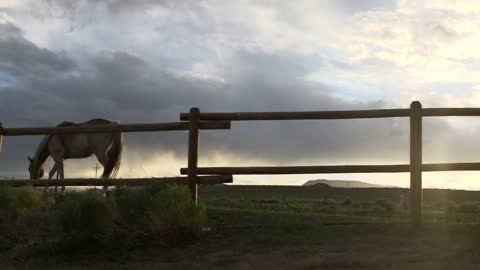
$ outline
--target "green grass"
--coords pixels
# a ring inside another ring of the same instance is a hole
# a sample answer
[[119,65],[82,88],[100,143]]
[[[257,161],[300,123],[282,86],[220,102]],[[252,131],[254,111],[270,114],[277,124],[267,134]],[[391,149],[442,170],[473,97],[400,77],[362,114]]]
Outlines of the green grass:
[[[259,211],[268,210],[282,212],[304,213],[310,215],[317,215],[350,216],[397,221],[409,220],[408,207],[408,189],[359,188],[357,189],[314,187],[288,186],[237,186],[221,185],[205,187],[201,190],[201,198],[210,206],[237,209],[254,209]],[[480,223],[480,192],[444,190],[427,190],[424,193],[423,211],[426,222],[466,223],[475,224]]]
[[[70,254],[53,252],[35,253],[21,253],[16,249],[17,256],[11,257],[12,249],[0,253],[0,260],[7,262],[4,269],[149,269],[330,269],[466,269],[477,269],[480,264],[480,200],[476,199],[478,194],[467,193],[467,199],[458,197],[459,192],[427,191],[424,207],[425,224],[421,229],[411,226],[407,210],[399,198],[406,190],[367,189],[312,189],[285,187],[231,187],[219,186],[202,188],[200,196],[203,203],[201,207],[195,208],[188,202],[190,195],[187,189],[159,185],[148,187],[142,192],[122,188],[111,191],[107,198],[87,193],[81,193],[56,200],[54,205],[47,203],[36,209],[28,200],[19,204],[26,209],[35,209],[31,213],[50,211],[68,214],[65,218],[65,223],[78,219],[71,231],[93,230],[99,226],[106,228],[99,241],[108,243],[96,249],[76,249]],[[56,227],[50,228],[49,235],[67,234],[63,223],[57,223]],[[0,189],[0,201],[12,202],[11,194]],[[193,237],[187,231],[204,232],[196,234],[193,241],[184,241]],[[19,223],[30,224],[31,220],[25,219]],[[12,218],[19,222],[18,215],[12,214]],[[198,224],[205,224],[202,231]],[[21,236],[20,230],[15,237]]]
[[[349,198],[354,201],[388,200],[398,202],[402,199],[408,200],[409,189],[400,188],[329,188],[312,186],[308,187],[304,186],[263,186],[241,185],[216,185],[214,186],[206,186],[201,188],[201,198],[207,201],[218,199],[238,200],[242,199],[255,200],[276,200],[280,201],[285,200],[293,201],[298,200],[304,200],[309,201],[327,199],[342,200]],[[467,202],[480,202],[480,192],[474,191],[452,190],[428,189],[423,189],[423,199],[425,204],[431,204],[450,201],[459,204]]]
[[31,187],[12,188],[6,187],[0,187],[0,210],[2,214],[0,221],[0,228],[3,232],[0,238],[0,252],[5,252],[14,257],[32,256],[37,253],[40,257],[63,253],[68,254],[86,251],[112,249],[119,250],[140,247],[154,241],[158,244],[171,247],[185,245],[197,239],[205,221],[205,208],[202,204],[195,206],[192,200],[189,190],[186,186],[174,185],[152,184],[145,189],[135,190],[123,188],[118,188],[111,191],[106,196],[96,191],[70,192],[64,195],[57,195],[42,192]]

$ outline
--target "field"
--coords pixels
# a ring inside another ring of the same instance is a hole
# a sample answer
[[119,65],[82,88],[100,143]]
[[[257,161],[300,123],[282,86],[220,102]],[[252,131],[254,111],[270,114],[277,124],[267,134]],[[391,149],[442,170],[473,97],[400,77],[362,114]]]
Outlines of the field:
[[409,224],[405,203],[408,199],[408,189],[345,189],[320,187],[225,186],[224,185],[202,187],[200,197],[207,206],[208,223],[199,239],[180,246],[167,247],[150,243],[140,248],[126,249],[111,248],[99,251],[83,251],[75,254],[42,256],[37,254],[16,256],[6,253],[2,254],[3,269],[452,269],[480,269],[480,192],[436,190],[425,190],[425,224],[423,228],[414,230]]

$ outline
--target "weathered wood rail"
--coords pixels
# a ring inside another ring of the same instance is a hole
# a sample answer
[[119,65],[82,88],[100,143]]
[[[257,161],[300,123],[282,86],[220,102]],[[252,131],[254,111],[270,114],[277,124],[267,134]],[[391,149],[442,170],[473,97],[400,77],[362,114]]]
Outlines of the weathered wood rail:
[[[336,119],[334,120],[343,119],[377,118],[400,117],[405,117],[409,116],[410,109],[385,109],[381,110],[365,110],[343,111],[315,111],[293,112],[244,112],[222,113],[200,113],[200,120],[205,121],[248,121],[271,120],[307,120]],[[179,119],[183,121],[191,119],[188,113],[182,113]]]
[[[200,114],[200,120],[205,121],[261,121],[284,120],[322,120],[357,119],[380,118],[403,117],[410,117],[410,109],[383,109],[379,110],[360,110],[338,111],[315,111],[293,112],[230,112],[226,113],[222,112],[209,112]],[[421,108],[421,117],[465,116],[480,116],[480,108]],[[180,113],[180,121],[189,121],[189,113]]]
[[[17,187],[26,185],[30,185],[42,187],[55,186],[143,186],[150,183],[156,182],[169,183],[190,184],[190,177],[167,177],[157,178],[129,178],[109,179],[81,178],[59,179],[37,179],[35,180],[29,179],[1,180],[0,183]],[[223,175],[221,176],[201,176],[197,177],[197,184],[209,184],[232,183],[234,178],[230,175]]]
[[[137,124],[103,125],[89,126],[55,127],[43,127],[21,128],[6,128],[0,129],[0,135],[7,136],[17,136],[40,135],[62,134],[83,133],[99,133],[122,132],[141,132],[164,131],[174,131],[189,130],[189,123],[185,122],[174,122],[170,123],[159,123]],[[199,125],[199,129],[211,130],[220,129],[230,129],[230,122],[225,121],[221,122],[201,122]]]

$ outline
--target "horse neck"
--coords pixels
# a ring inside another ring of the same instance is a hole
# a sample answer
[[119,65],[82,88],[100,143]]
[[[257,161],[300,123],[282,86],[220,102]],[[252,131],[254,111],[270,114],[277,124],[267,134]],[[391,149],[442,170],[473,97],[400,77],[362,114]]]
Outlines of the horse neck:
[[37,150],[33,158],[35,162],[37,167],[39,167],[45,162],[49,155],[48,148],[48,144],[49,136],[45,136],[42,140],[37,148]]

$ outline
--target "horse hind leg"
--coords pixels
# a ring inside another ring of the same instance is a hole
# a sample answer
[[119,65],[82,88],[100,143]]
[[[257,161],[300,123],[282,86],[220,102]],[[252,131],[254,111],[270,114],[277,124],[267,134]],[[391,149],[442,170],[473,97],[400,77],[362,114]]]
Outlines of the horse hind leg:
[[[101,178],[104,179],[108,179],[109,177],[110,176],[106,174],[107,172],[108,161],[108,157],[106,152],[102,152],[104,153],[95,153],[95,155],[100,163],[103,167],[104,169]],[[108,189],[108,186],[103,186],[103,190],[105,193]]]
[[[64,185],[61,186],[61,191],[64,192],[65,192],[66,186]],[[59,179],[59,175],[57,171],[57,173],[56,178]],[[63,179],[64,179],[63,175],[62,178]],[[63,165],[62,166],[63,168]]]

